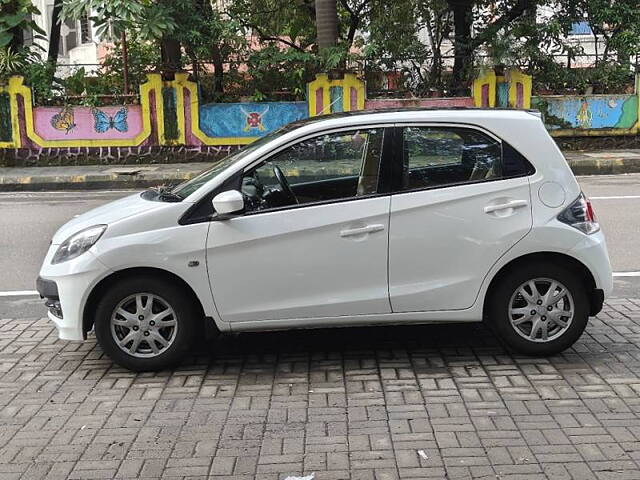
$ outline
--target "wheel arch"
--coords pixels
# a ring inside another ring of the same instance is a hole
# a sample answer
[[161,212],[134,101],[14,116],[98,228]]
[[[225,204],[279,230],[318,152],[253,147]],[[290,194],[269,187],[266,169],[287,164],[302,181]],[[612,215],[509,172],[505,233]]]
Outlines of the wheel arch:
[[[204,308],[200,300],[195,292],[189,284],[177,275],[169,271],[163,269],[152,267],[134,267],[116,271],[101,280],[93,288],[88,296],[83,310],[82,325],[84,336],[92,329],[94,324],[94,316],[99,300],[104,292],[112,285],[122,279],[137,276],[150,275],[158,278],[162,278],[174,284],[178,285],[191,297],[198,309],[203,320],[205,317]],[[202,322],[205,324],[212,324],[215,322]]]
[[576,273],[582,280],[584,284],[591,303],[590,308],[590,315],[596,315],[603,306],[596,301],[594,302],[596,287],[596,282],[592,273],[589,268],[576,258],[566,254],[548,251],[549,252],[537,252],[524,255],[511,260],[500,268],[500,270],[494,275],[485,292],[483,306],[483,318],[486,318],[490,295],[494,290],[494,286],[501,281],[504,276],[513,270],[523,265],[535,262],[545,261],[560,265]]

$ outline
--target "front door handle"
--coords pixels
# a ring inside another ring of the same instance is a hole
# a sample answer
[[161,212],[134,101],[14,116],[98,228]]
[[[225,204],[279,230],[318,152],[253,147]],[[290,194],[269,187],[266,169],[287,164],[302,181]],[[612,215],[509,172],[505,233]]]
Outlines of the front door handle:
[[385,229],[385,226],[381,224],[371,224],[373,225],[368,225],[364,227],[350,229],[340,230],[340,237],[345,237],[361,235],[381,231]]
[[528,205],[528,202],[525,200],[514,200],[503,204],[493,205],[484,207],[484,213],[490,213],[501,210],[512,208],[512,209],[524,207]]

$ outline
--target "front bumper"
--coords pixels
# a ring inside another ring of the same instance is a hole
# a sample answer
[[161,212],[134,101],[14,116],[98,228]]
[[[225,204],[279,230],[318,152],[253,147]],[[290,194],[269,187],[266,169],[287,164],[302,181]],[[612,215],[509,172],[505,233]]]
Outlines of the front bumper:
[[98,260],[91,251],[86,252],[80,256],[67,262],[53,265],[51,259],[59,246],[52,245],[46,255],[36,285],[38,291],[49,309],[48,317],[56,326],[59,338],[64,340],[81,341],[87,337],[83,327],[84,309],[90,293],[100,280],[104,278],[109,274],[110,270]]
[[49,313],[58,319],[63,320],[63,314],[60,302],[57,285],[54,281],[41,278],[43,277],[38,277],[36,281],[36,288],[41,298],[45,299],[45,305],[48,309]]
[[602,310],[604,302],[605,296],[603,289],[595,289],[592,294],[590,300],[590,316],[594,316],[598,314]]

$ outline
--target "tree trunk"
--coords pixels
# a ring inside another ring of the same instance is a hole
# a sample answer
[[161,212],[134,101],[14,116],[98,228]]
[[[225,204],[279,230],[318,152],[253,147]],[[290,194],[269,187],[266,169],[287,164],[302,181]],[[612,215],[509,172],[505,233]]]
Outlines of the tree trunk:
[[51,26],[47,58],[48,63],[53,65],[57,63],[59,52],[61,29],[61,23],[60,14],[63,4],[63,0],[54,0],[53,9],[52,8]]
[[161,40],[161,49],[162,71],[168,78],[173,78],[173,74],[181,70],[182,69],[181,56],[181,46],[180,42],[173,38],[165,35]]
[[466,76],[472,63],[471,34],[473,0],[449,0],[448,2],[453,13],[454,27],[454,63],[451,87],[455,95],[462,96],[467,94]]
[[12,36],[9,46],[14,52],[19,51],[24,45],[24,33],[21,27],[15,27],[9,30],[9,32]]
[[223,82],[224,74],[224,65],[222,57],[219,46],[220,45],[214,44],[211,48],[212,57],[214,69],[214,93],[218,94],[222,94],[224,91],[224,86]]
[[315,4],[316,14],[317,42],[319,49],[331,47],[337,45],[338,34],[337,0],[316,0]]

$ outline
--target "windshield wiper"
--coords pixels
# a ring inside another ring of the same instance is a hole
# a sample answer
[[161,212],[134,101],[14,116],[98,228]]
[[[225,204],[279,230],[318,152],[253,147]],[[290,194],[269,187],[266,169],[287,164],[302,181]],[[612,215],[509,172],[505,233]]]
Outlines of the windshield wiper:
[[156,199],[167,202],[180,202],[184,199],[181,196],[174,193],[172,191],[173,186],[169,186],[163,185],[164,186],[153,187],[149,189],[156,194]]

